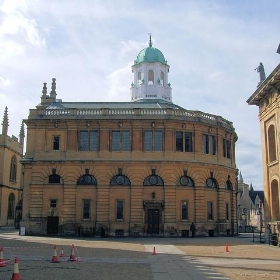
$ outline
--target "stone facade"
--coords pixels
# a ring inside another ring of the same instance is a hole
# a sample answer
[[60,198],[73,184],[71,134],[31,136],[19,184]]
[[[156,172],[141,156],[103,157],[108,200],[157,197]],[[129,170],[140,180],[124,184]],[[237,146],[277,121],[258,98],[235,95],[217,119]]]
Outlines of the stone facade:
[[[211,236],[237,233],[236,207],[237,173],[235,158],[235,144],[237,137],[232,123],[218,116],[196,111],[186,110],[161,96],[159,88],[167,84],[166,92],[171,93],[170,85],[165,75],[163,82],[154,83],[154,87],[140,85],[145,91],[156,90],[145,95],[134,96],[132,102],[63,102],[56,98],[56,82],[53,78],[51,93],[47,95],[47,86],[44,84],[41,102],[35,109],[31,109],[28,118],[24,121],[27,126],[27,146],[23,161],[24,173],[23,216],[21,226],[26,227],[26,234],[64,234],[98,236],[188,236],[191,223],[195,222],[197,235]],[[149,49],[150,61],[138,60],[137,68],[142,63],[149,63],[149,67],[140,67],[144,72],[160,66],[158,60],[153,64],[153,50]],[[143,73],[144,77],[148,77],[156,81],[157,77]]]
[[22,176],[22,167],[20,162],[23,154],[24,134],[23,125],[20,134],[20,141],[17,137],[13,136],[12,137],[8,136],[8,111],[7,107],[6,107],[2,124],[2,134],[0,134],[0,226],[3,227],[19,227],[19,221],[21,218],[21,210]]
[[265,219],[266,223],[271,224],[272,233],[277,231],[277,225],[280,221],[280,204],[279,200],[280,194],[279,188],[280,172],[279,157],[280,153],[279,144],[279,129],[280,100],[279,96],[280,90],[280,63],[266,79],[260,82],[257,89],[246,102],[250,105],[255,105],[259,107],[259,118],[261,130],[262,155],[263,163],[264,190],[265,202]]

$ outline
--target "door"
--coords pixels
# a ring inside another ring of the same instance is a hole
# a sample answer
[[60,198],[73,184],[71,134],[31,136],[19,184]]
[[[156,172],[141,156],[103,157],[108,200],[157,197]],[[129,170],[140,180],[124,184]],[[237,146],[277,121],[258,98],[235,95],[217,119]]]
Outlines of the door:
[[150,234],[159,234],[159,210],[157,209],[149,209],[148,212],[148,226],[147,233]]
[[57,216],[48,216],[47,219],[47,234],[58,234],[59,217]]

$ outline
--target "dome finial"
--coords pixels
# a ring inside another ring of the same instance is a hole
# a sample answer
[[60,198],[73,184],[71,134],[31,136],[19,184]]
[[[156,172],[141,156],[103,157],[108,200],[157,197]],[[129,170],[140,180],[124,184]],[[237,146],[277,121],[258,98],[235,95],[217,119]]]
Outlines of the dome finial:
[[150,37],[149,42],[149,47],[152,47],[151,34],[152,33],[148,33]]

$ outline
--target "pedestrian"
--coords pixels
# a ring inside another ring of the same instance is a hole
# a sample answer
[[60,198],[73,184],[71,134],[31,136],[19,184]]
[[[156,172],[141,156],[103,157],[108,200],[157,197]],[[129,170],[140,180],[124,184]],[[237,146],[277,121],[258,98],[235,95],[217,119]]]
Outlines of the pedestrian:
[[191,227],[190,225],[190,230],[193,238],[195,236],[196,228],[194,223],[192,221]]

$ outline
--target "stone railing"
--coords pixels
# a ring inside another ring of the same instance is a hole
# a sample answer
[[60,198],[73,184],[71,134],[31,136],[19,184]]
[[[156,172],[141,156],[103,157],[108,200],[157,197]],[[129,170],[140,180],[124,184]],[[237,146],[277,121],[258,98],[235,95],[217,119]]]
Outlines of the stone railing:
[[208,123],[210,125],[214,125],[221,126],[234,131],[233,123],[225,119],[220,116],[210,114],[199,111],[194,111],[181,109],[163,108],[150,108],[152,109],[134,108],[130,109],[124,108],[116,108],[112,109],[108,108],[97,109],[83,108],[80,109],[31,109],[28,119],[30,120],[39,119],[51,119],[55,120],[60,119],[88,119],[88,120],[105,118],[106,119],[113,119],[117,117],[120,119],[127,119],[128,116],[133,116],[133,119],[168,119],[187,121]]

